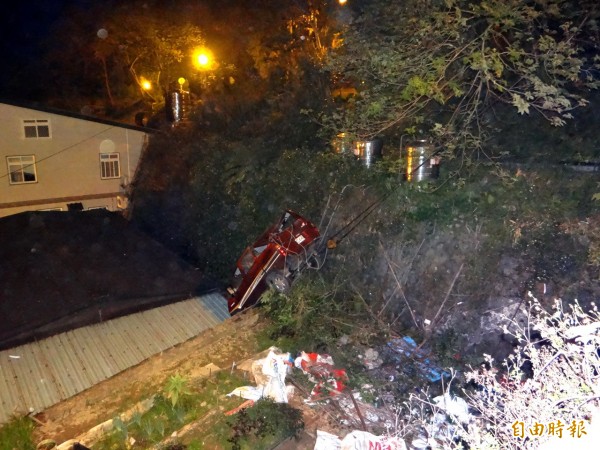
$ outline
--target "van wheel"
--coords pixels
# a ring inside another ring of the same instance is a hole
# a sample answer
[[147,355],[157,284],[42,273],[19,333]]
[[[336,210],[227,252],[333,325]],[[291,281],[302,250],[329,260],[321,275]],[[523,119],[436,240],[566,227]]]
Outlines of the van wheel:
[[278,271],[275,271],[268,274],[266,279],[268,286],[273,288],[281,293],[287,293],[290,289],[290,281],[284,276],[282,272]]

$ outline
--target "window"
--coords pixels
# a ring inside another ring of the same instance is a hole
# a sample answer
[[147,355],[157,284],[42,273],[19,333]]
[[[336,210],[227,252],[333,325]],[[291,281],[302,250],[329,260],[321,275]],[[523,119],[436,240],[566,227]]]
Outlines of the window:
[[33,183],[37,182],[37,179],[35,163],[35,157],[31,155],[29,156],[11,156],[7,157],[7,161],[9,176],[9,180],[10,184],[16,184]]
[[41,119],[30,119],[28,120],[23,120],[24,132],[24,138],[29,139],[50,138],[50,125],[49,120]]
[[119,178],[120,174],[119,153],[105,153],[100,155],[101,175],[101,179],[108,179]]

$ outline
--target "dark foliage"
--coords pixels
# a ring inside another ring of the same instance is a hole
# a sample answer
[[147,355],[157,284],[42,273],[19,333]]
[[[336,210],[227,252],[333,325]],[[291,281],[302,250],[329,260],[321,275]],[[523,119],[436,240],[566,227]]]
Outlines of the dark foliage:
[[283,440],[290,437],[297,437],[300,432],[304,429],[304,424],[301,411],[292,407],[286,403],[276,403],[269,399],[263,398],[256,402],[252,407],[243,409],[236,414],[231,423],[232,429],[232,437],[227,441],[231,442],[233,450],[241,450],[243,443],[251,446],[253,442],[259,441],[264,438],[270,436],[275,436],[278,440]]

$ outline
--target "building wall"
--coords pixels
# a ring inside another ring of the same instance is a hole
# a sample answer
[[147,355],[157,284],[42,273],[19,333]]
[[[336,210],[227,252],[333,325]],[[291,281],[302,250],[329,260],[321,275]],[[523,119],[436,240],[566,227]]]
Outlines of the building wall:
[[[81,203],[84,209],[103,207],[115,211],[126,208],[126,189],[133,178],[143,150],[147,142],[147,132],[109,122],[104,123],[0,103],[0,217],[24,211],[50,209],[68,209],[67,205]],[[36,182],[21,184],[10,184],[15,176],[9,173],[8,157],[35,156]],[[102,179],[100,154],[111,155],[118,154],[120,173],[118,178]],[[39,121],[26,123],[36,129],[48,121],[49,137],[25,138],[25,121]]]

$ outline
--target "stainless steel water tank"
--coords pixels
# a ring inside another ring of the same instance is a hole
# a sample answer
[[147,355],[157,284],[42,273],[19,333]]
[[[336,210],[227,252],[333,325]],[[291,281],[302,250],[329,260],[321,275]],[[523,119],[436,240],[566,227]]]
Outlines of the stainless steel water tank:
[[408,181],[420,182],[424,180],[437,178],[439,175],[439,158],[434,156],[434,146],[428,141],[423,139],[414,141],[408,144],[405,149],[405,157],[406,161],[405,178]]
[[333,139],[332,145],[334,152],[340,154],[350,154],[352,151],[352,141],[348,133],[343,132],[338,134],[334,140]]
[[168,93],[166,101],[167,119],[175,124],[186,118],[188,111],[189,96],[189,92],[181,90],[173,90]]
[[383,139],[376,138],[372,140],[362,141],[356,141],[354,145],[354,153],[357,158],[367,167],[371,167],[376,161],[382,158]]

